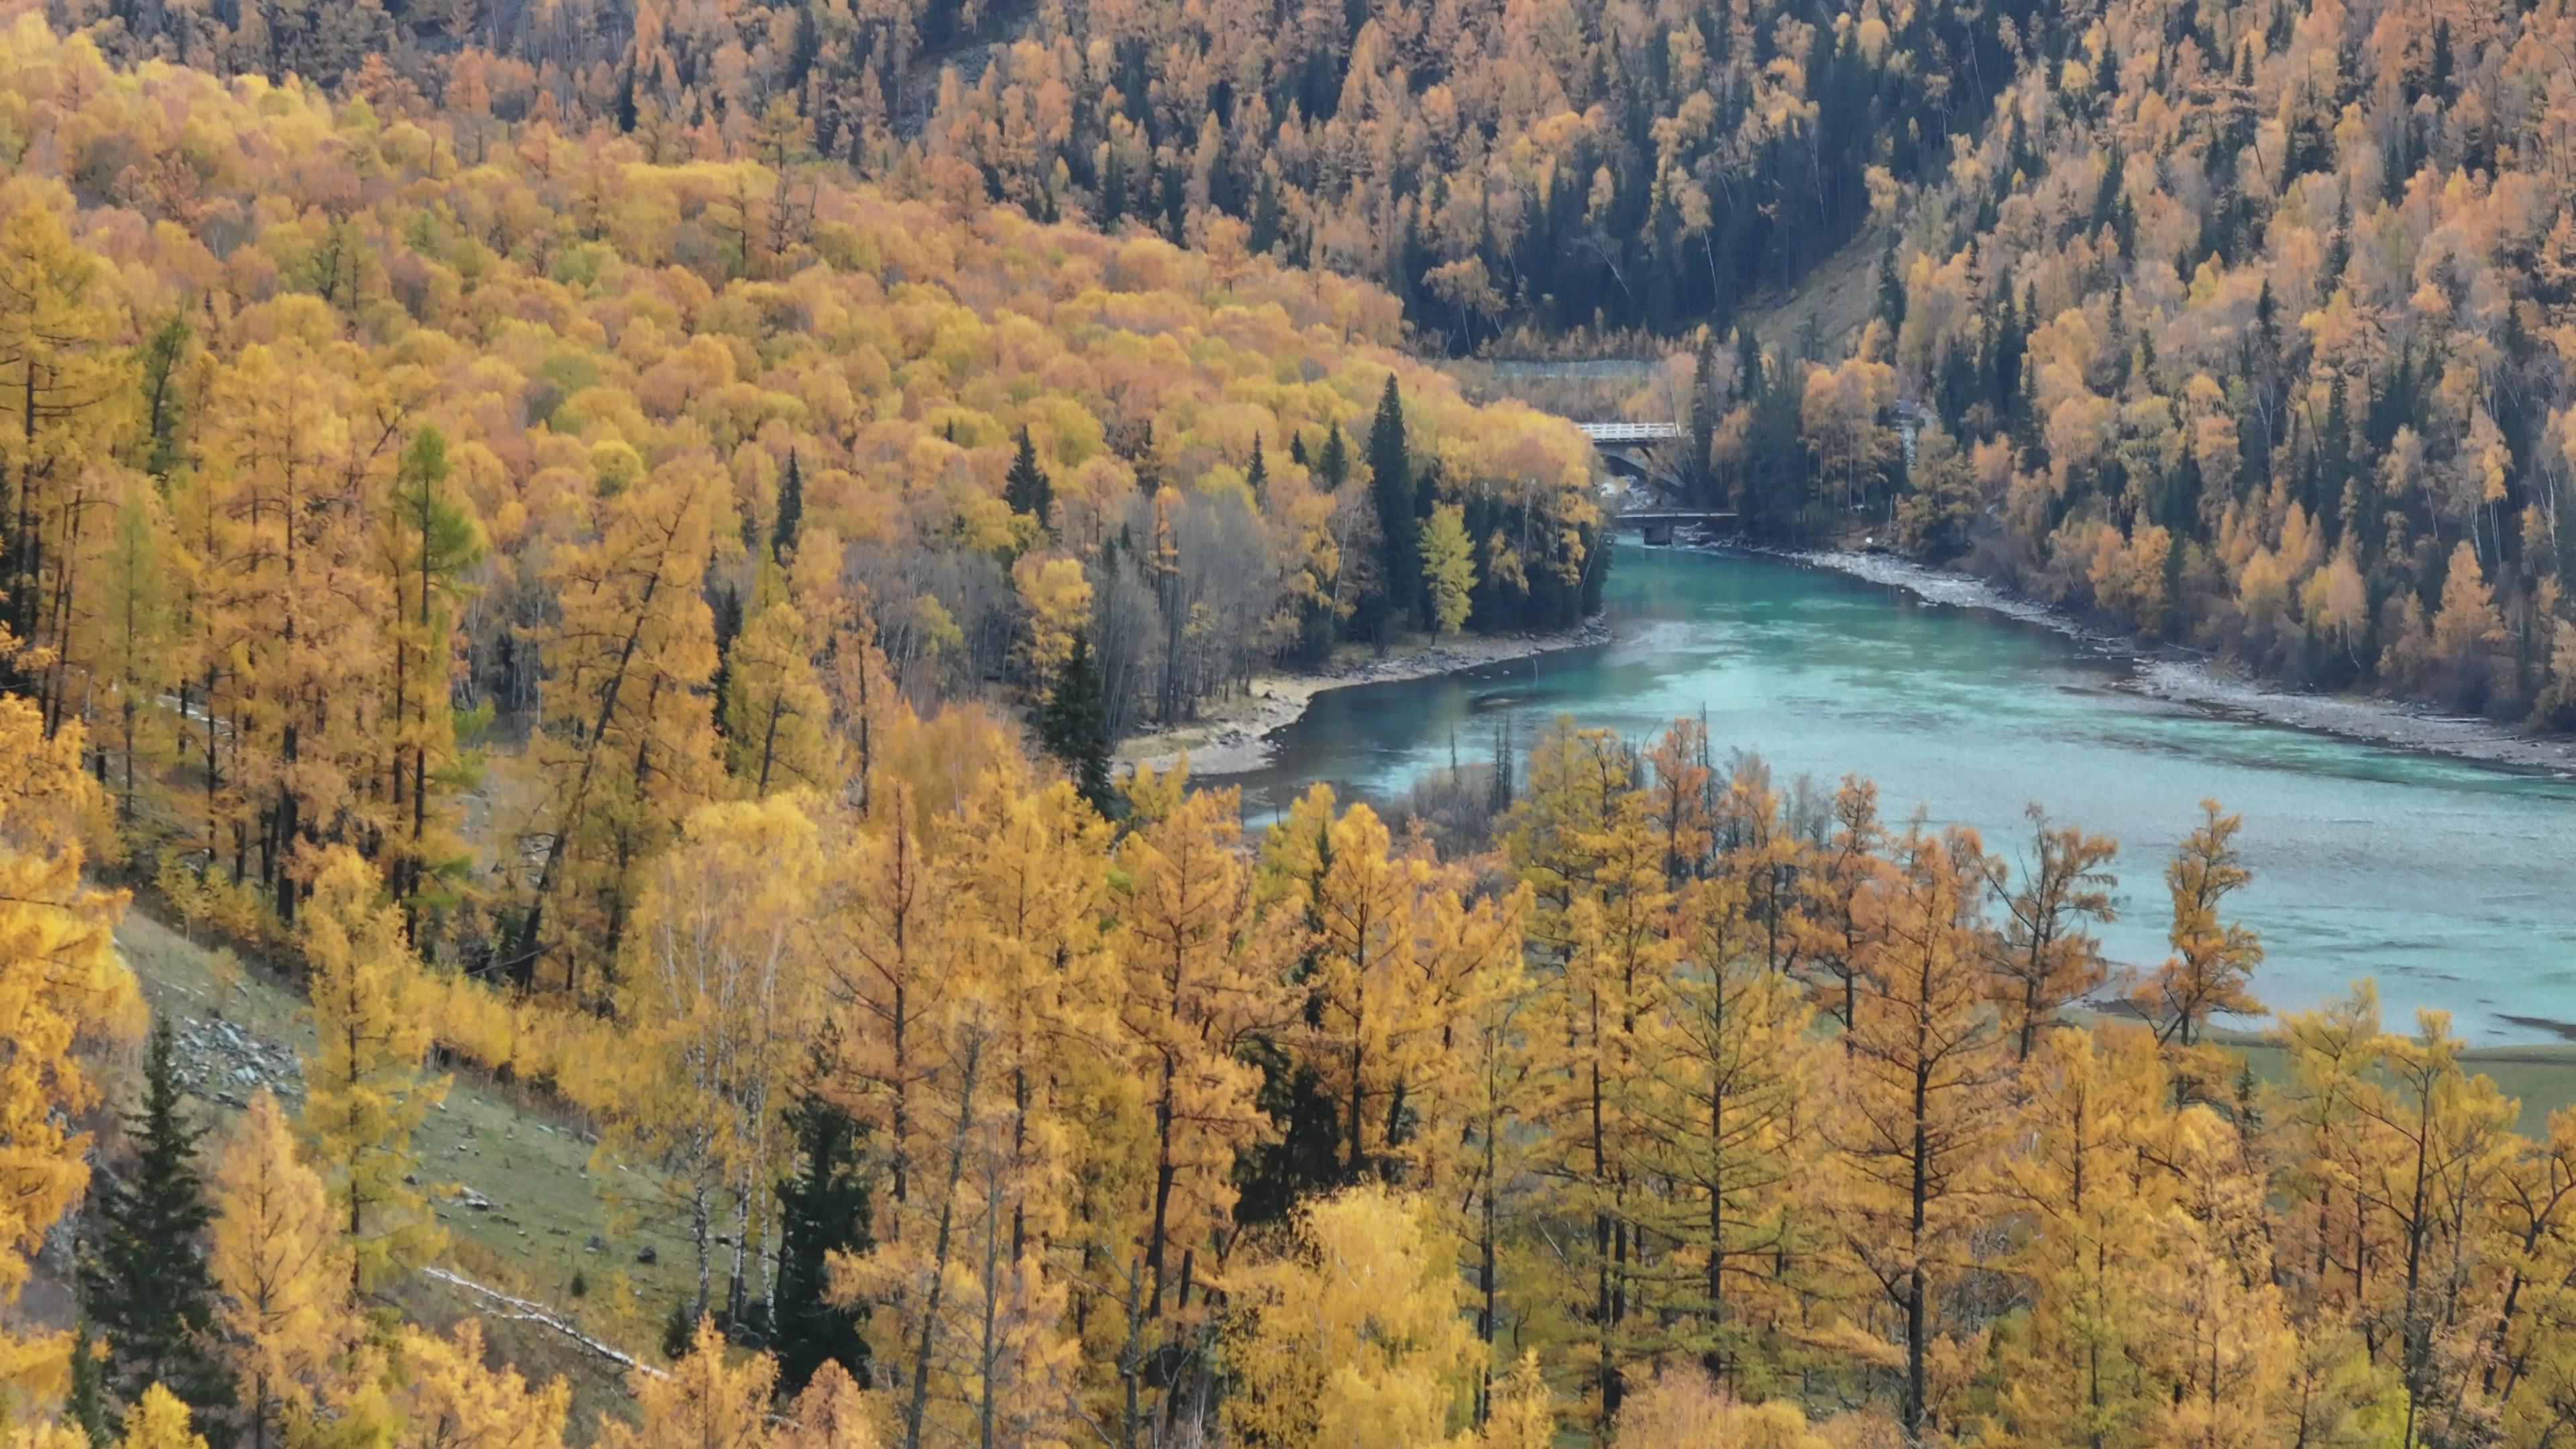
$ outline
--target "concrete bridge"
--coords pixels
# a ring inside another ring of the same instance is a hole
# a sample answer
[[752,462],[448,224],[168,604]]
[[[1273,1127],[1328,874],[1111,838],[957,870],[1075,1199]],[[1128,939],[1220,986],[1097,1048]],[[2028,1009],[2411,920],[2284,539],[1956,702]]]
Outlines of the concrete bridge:
[[1601,455],[1607,472],[1630,482],[1628,489],[1605,488],[1605,497],[1616,499],[1623,494],[1636,504],[1617,513],[1620,524],[1638,528],[1649,544],[1669,544],[1678,530],[1713,530],[1731,527],[1737,516],[1731,512],[1681,506],[1681,479],[1661,445],[1679,442],[1686,436],[1680,424],[1662,422],[1595,421],[1576,423]]
[[1663,445],[1680,441],[1685,435],[1678,424],[1599,421],[1576,423],[1594,445],[1608,472],[1633,480],[1668,497],[1678,494],[1681,481],[1676,471],[1661,454]]
[[1619,516],[1619,523],[1638,528],[1647,544],[1669,544],[1680,530],[1694,528],[1709,531],[1731,528],[1738,515],[1730,511],[1670,509],[1645,509],[1625,512]]

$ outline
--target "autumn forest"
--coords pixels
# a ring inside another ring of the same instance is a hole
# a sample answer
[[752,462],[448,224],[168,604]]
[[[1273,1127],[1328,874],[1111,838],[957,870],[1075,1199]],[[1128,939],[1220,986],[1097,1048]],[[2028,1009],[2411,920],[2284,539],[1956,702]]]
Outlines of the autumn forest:
[[[1772,548],[1880,547],[2291,687],[2383,694],[2521,731],[2576,728],[2576,532],[2559,529],[2576,477],[2576,19],[2565,0],[1510,0],[633,0],[49,0],[0,15],[0,1435],[7,1449],[924,1449],[928,1447],[2536,1449],[2576,1443],[2576,1110],[2527,1107],[2483,1074],[2441,1011],[2387,1021],[2369,980],[2316,1009],[2269,1013],[2241,814],[2208,799],[2163,859],[2122,850],[2065,798],[1985,837],[1880,795],[1863,758],[1832,784],[1787,779],[1692,716],[1634,738],[1569,718],[1377,800],[1312,785],[1271,819],[1157,739],[1353,661],[1568,640],[1603,609],[1622,497],[1574,421],[1481,385],[1453,359],[1648,358],[1618,417],[1678,424],[1637,485]],[[553,1141],[577,1187],[546,1212],[494,1201],[500,1131]],[[2167,954],[2114,962],[2101,928],[2146,911]],[[579,1268],[551,1278],[490,1243],[536,1230]]]

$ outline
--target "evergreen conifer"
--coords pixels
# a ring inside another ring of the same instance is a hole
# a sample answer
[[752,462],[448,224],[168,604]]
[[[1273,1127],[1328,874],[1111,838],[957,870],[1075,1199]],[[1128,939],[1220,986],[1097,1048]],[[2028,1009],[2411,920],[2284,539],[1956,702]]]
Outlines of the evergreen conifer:
[[1387,596],[1380,626],[1396,621],[1419,621],[1423,614],[1419,548],[1420,522],[1417,498],[1407,456],[1402,404],[1395,377],[1390,373],[1383,388],[1366,446],[1373,500],[1381,533],[1381,577]]
[[138,1149],[130,1174],[107,1178],[97,1200],[100,1232],[80,1271],[89,1314],[111,1349],[105,1386],[117,1399],[130,1403],[156,1380],[199,1412],[231,1403],[230,1380],[211,1350],[215,1292],[202,1237],[212,1217],[197,1159],[203,1131],[181,1116],[172,1032],[164,1019],[150,1037],[143,1110],[127,1124]]
[[818,1098],[807,1097],[794,1110],[798,1172],[779,1186],[781,1232],[775,1327],[782,1390],[799,1391],[826,1361],[838,1361],[857,1381],[867,1380],[870,1350],[860,1331],[859,1311],[829,1301],[830,1254],[862,1252],[872,1244],[870,1186],[861,1169],[857,1126],[851,1117]]
[[1027,514],[1035,518],[1042,528],[1051,526],[1052,494],[1051,482],[1040,466],[1029,431],[1024,425],[1018,432],[1016,455],[1006,481],[1005,500],[1013,512]]
[[1041,745],[1066,766],[1082,795],[1105,814],[1112,809],[1113,795],[1109,765],[1110,749],[1104,685],[1086,636],[1076,633],[1069,656],[1046,701],[1040,719]]

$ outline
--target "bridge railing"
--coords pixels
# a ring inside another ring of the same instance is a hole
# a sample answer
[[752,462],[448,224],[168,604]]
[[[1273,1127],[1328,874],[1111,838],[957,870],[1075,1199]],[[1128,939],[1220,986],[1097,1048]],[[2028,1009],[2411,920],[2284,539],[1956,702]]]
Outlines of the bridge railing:
[[1684,436],[1681,427],[1674,423],[1586,422],[1577,425],[1595,443],[1629,444],[1679,440]]

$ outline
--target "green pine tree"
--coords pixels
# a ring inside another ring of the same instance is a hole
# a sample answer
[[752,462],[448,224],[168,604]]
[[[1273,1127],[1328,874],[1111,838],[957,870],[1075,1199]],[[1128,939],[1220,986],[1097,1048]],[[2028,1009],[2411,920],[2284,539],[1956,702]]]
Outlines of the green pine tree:
[[1733,382],[1734,399],[1739,402],[1749,401],[1759,396],[1765,380],[1761,346],[1752,326],[1744,325],[1736,329],[1736,370]]
[[1105,688],[1086,636],[1076,633],[1068,659],[1045,702],[1040,719],[1041,745],[1066,766],[1083,796],[1106,815],[1115,803],[1110,772],[1111,739],[1108,731]]
[[1052,489],[1050,480],[1041,468],[1028,430],[1024,425],[1018,432],[1017,453],[1006,480],[1005,499],[1012,512],[1033,516],[1042,528],[1051,525]]
[[1424,617],[1418,502],[1407,456],[1404,418],[1396,378],[1390,373],[1383,388],[1366,446],[1373,500],[1381,532],[1381,579],[1387,594],[1379,621],[1381,628],[1390,623],[1418,622]]
[[85,1316],[76,1326],[70,1361],[70,1380],[65,1407],[66,1416],[83,1430],[92,1445],[105,1446],[112,1444],[104,1386],[104,1366],[88,1320]]
[[1697,351],[1686,418],[1685,456],[1683,462],[1684,482],[1694,497],[1706,497],[1709,492],[1711,447],[1719,409],[1714,395],[1715,341],[1713,335],[1704,335]]
[[730,653],[745,624],[745,611],[740,591],[729,582],[716,589],[710,603],[717,663],[710,679],[711,695],[719,704],[714,713],[714,725],[720,733],[726,728],[722,702],[730,697]]
[[1806,453],[1799,431],[1799,394],[1784,378],[1766,379],[1754,393],[1739,510],[1744,527],[1760,539],[1784,539],[1796,537],[1810,494]]
[[800,534],[803,505],[803,483],[798,455],[791,449],[784,474],[779,485],[776,514],[771,538],[772,556],[783,563],[792,554]]
[[1313,469],[1319,486],[1326,492],[1337,491],[1349,477],[1349,459],[1348,446],[1336,420],[1330,427],[1327,438],[1314,460]]
[[[82,1263],[81,1278],[89,1315],[105,1335],[111,1352],[106,1385],[117,1399],[130,1403],[156,1380],[199,1412],[231,1404],[230,1379],[212,1353],[214,1290],[202,1237],[212,1218],[196,1158],[203,1131],[182,1117],[170,1026],[165,1019],[154,1030],[147,1059],[144,1109],[127,1123],[138,1150],[130,1174],[107,1178],[97,1200],[100,1229],[94,1251]],[[200,1414],[211,1440],[218,1416]]]
[[1898,263],[1896,244],[1892,236],[1881,255],[1877,282],[1879,316],[1887,322],[1891,332],[1901,328],[1905,316],[1906,298]]
[[781,1389],[789,1394],[801,1389],[825,1361],[837,1361],[858,1381],[866,1382],[871,1351],[860,1331],[860,1312],[828,1301],[831,1253],[859,1253],[872,1245],[870,1182],[862,1171],[858,1127],[852,1118],[820,1099],[809,1097],[799,1103],[792,1118],[797,1142],[797,1174],[780,1184],[781,1240],[774,1320]]
[[1256,254],[1268,253],[1280,243],[1284,229],[1284,207],[1275,174],[1265,169],[1255,198],[1247,241],[1248,250]]
[[1257,433],[1246,473],[1246,485],[1256,505],[1260,504],[1265,498],[1268,479],[1262,437]]
[[144,460],[146,471],[166,485],[183,460],[179,444],[179,432],[183,420],[181,368],[191,336],[184,314],[174,314],[154,330],[141,352],[147,445]]

